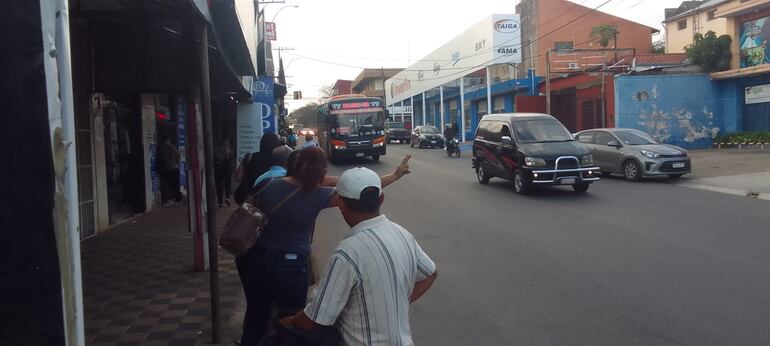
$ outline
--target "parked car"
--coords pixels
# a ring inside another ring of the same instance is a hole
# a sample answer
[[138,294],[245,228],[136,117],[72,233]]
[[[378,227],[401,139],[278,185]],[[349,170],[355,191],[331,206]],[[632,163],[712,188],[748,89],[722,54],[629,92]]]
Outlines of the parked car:
[[598,167],[594,166],[592,156],[588,149],[577,143],[567,129],[555,118],[547,114],[531,113],[488,114],[484,116],[477,128],[473,143],[473,164],[478,180],[482,184],[487,184],[491,178],[498,177],[511,181],[516,193],[526,194],[532,191],[533,187],[544,186],[569,185],[577,192],[586,192],[591,184],[597,180]]
[[628,180],[637,181],[644,177],[659,176],[667,176],[674,179],[678,179],[685,174],[691,173],[691,161],[686,150],[675,145],[661,144],[645,132],[633,129],[619,128],[606,128],[581,131],[575,135],[579,143],[591,150],[596,164],[602,172],[607,174],[620,173]]
[[443,148],[444,144],[443,137],[440,131],[436,127],[427,125],[418,126],[411,132],[410,146],[413,147],[417,144],[419,148],[428,147],[436,147]]
[[385,124],[386,130],[387,140],[389,143],[394,141],[398,141],[400,143],[411,143],[411,135],[409,130],[405,129],[404,124],[400,122],[388,122]]

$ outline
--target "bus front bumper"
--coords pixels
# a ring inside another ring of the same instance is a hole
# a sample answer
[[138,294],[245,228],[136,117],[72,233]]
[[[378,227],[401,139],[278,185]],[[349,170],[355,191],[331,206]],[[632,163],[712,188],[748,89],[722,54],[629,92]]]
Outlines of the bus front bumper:
[[385,145],[377,147],[370,147],[359,148],[351,147],[336,149],[332,149],[333,156],[338,157],[352,157],[377,156],[381,156],[386,154],[386,146]]

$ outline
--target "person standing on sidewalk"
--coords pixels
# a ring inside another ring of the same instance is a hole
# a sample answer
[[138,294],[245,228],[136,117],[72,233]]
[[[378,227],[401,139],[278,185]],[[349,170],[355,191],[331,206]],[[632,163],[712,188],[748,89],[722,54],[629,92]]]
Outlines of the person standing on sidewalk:
[[289,157],[292,153],[292,149],[287,146],[279,146],[273,150],[271,157],[271,165],[268,171],[258,177],[254,183],[254,188],[264,181],[275,178],[281,178],[287,176],[287,166]]
[[167,192],[163,206],[181,205],[181,195],[179,179],[179,162],[181,158],[181,155],[177,148],[172,144],[170,137],[166,137],[160,148],[160,158],[162,170],[161,176],[164,181],[168,194]]
[[215,184],[217,192],[217,201],[220,208],[223,206],[223,202],[230,206],[230,201],[232,169],[232,162],[233,154],[229,142],[226,138],[221,140],[215,153]]
[[[335,188],[321,185],[327,180],[327,156],[321,148],[312,147],[304,149],[298,154],[296,165],[293,169],[292,176],[278,179],[273,179],[257,192],[262,210],[272,210],[280,203],[280,207],[269,215],[269,220],[256,244],[244,255],[236,258],[236,264],[244,289],[247,304],[243,324],[242,345],[250,346],[259,344],[266,334],[273,304],[277,305],[279,309],[299,310],[305,307],[309,279],[307,268],[311,250],[311,238],[317,216],[321,210],[338,206],[339,201]],[[379,178],[383,187],[392,183],[409,173],[408,155],[393,173]]]
[[238,205],[242,204],[253,192],[252,190],[255,179],[269,170],[272,152],[276,147],[280,146],[279,137],[275,134],[269,133],[262,136],[260,140],[260,151],[246,155],[241,162],[239,167],[241,180],[239,185],[233,195],[234,199]]
[[429,290],[437,276],[436,265],[421,248],[412,234],[380,213],[380,207],[384,198],[379,177],[370,169],[358,167],[345,171],[338,180],[337,189],[340,210],[344,219],[351,229],[347,237],[339,243],[332,256],[326,272],[314,292],[310,302],[303,311],[281,320],[281,325],[311,332],[316,326],[336,326],[345,345],[412,345],[408,311],[410,303],[414,302]]

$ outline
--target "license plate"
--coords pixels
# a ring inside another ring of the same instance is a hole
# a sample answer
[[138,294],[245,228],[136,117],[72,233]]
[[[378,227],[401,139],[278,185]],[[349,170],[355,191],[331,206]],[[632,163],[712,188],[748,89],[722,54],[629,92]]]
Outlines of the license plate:
[[685,167],[685,163],[683,162],[676,162],[678,163],[673,163],[672,166],[674,168],[683,168]]
[[430,142],[433,144],[434,144],[437,142],[434,140]]
[[356,157],[363,157],[364,155],[364,153],[356,153],[356,155],[355,153]]
[[567,185],[571,185],[576,183],[576,179],[572,178],[568,178],[566,179],[562,179],[560,180],[560,184]]

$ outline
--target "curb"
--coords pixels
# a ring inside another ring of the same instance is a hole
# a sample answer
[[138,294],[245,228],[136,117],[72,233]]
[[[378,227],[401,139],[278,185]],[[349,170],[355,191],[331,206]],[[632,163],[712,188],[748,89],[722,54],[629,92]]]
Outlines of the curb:
[[770,192],[756,192],[737,189],[705,185],[700,184],[688,183],[680,184],[678,185],[686,187],[703,190],[733,195],[737,196],[746,197],[770,201]]

